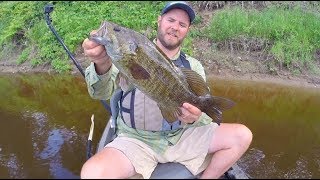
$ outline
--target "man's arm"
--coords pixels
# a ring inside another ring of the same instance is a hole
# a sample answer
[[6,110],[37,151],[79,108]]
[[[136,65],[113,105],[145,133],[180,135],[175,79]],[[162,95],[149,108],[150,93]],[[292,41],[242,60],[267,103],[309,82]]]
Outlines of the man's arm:
[[[90,66],[87,67],[85,71],[85,78],[87,85],[88,91],[91,97],[95,99],[109,99],[116,88],[115,79],[118,73],[118,69],[114,66],[103,45],[100,45],[86,38],[83,42],[82,45],[85,54],[89,59],[91,61]],[[92,34],[95,33],[95,30],[90,33]]]
[[111,96],[117,87],[116,80],[119,71],[113,64],[110,68],[109,71],[104,74],[100,75],[96,72],[96,66],[92,61],[90,65],[90,66],[87,67],[85,71],[85,78],[89,95],[94,99],[103,99],[103,100],[112,98],[111,97]]

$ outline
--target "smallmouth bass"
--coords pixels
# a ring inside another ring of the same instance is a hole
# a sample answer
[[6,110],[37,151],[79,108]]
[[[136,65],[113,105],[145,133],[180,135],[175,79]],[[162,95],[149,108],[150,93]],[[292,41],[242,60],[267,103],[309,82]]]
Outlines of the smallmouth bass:
[[118,69],[133,85],[152,99],[156,101],[163,116],[170,123],[177,120],[177,116],[182,114],[180,108],[185,101],[197,107],[220,125],[222,117],[222,112],[232,107],[235,103],[227,98],[214,96],[211,95],[209,88],[204,80],[199,74],[194,71],[189,69],[176,67],[170,59],[151,41],[145,36],[133,30],[123,27],[111,22],[104,21],[96,33],[88,38],[104,46],[113,63]]

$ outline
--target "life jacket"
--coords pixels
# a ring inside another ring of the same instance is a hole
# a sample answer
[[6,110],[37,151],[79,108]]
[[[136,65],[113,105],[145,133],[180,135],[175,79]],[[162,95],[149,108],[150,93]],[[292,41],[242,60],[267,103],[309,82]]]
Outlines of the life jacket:
[[[120,104],[119,111],[125,124],[133,128],[152,131],[158,131],[173,130],[178,128],[183,125],[181,121],[177,120],[172,123],[168,123],[162,116],[161,112],[156,102],[145,95],[137,88],[133,88],[133,89],[125,93],[121,92],[117,92],[118,96],[117,100],[119,100]],[[181,51],[178,59],[173,61],[176,66],[191,69],[190,62],[186,59],[186,55]]]

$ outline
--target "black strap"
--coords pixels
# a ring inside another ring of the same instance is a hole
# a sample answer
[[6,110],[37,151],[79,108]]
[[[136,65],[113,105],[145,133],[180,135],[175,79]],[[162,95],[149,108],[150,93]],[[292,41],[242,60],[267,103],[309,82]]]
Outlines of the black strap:
[[191,69],[190,63],[187,59],[186,61],[186,56],[181,50],[180,55],[177,60],[175,60],[173,61],[176,66],[179,67],[183,67],[189,69]]
[[[136,128],[134,118],[134,103],[136,88],[131,89],[133,90],[127,92],[122,96],[120,100],[121,112],[122,118],[123,116],[123,112],[130,113],[130,117],[131,127]],[[122,103],[123,103],[124,98],[129,94],[131,93],[130,106],[130,108],[127,108],[123,107]]]
[[134,118],[134,104],[135,96],[136,88],[135,88],[130,92],[132,92],[131,96],[130,105],[130,116],[131,126],[132,128],[136,128]]

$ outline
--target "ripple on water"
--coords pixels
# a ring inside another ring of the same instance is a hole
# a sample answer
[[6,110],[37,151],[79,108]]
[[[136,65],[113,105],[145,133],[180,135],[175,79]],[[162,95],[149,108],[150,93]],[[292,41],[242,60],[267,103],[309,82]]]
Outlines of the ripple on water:
[[8,168],[8,172],[10,177],[13,178],[23,179],[27,178],[26,174],[23,173],[23,167],[19,161],[16,155],[12,153],[9,154],[5,156],[1,154],[0,155],[0,164],[3,166]]
[[307,167],[308,165],[308,161],[303,157],[299,157],[299,158],[296,162],[296,167],[290,170],[284,174],[284,178],[289,179],[287,178],[294,179],[308,179],[312,178],[312,173],[310,171],[309,172]]
[[246,154],[242,156],[240,160],[238,161],[238,165],[251,177],[256,178],[254,177],[265,178],[269,178],[273,176],[277,171],[275,167],[275,162],[273,161],[266,161],[266,156],[263,151],[255,148],[250,148],[252,149],[248,150]]

